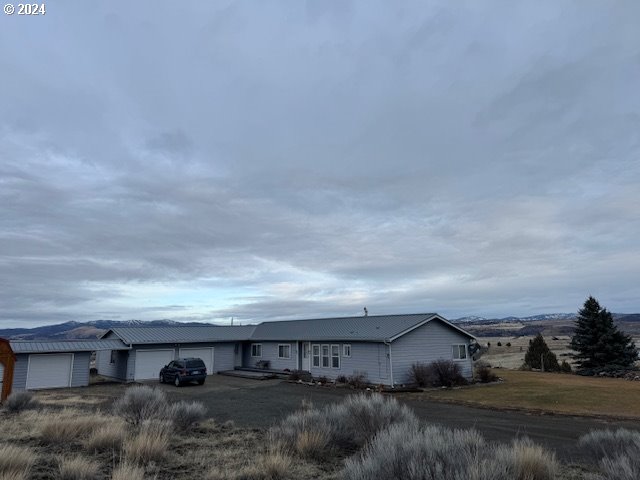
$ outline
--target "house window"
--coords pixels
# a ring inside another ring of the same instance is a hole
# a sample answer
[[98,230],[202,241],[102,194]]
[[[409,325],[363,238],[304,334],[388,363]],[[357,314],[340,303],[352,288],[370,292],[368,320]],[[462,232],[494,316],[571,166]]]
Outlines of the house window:
[[330,363],[329,362],[329,345],[322,345],[322,367],[325,368],[329,368]]
[[312,350],[312,361],[313,367],[320,367],[320,345],[313,345]]
[[331,345],[331,367],[337,369],[341,368],[340,367],[340,349],[339,345]]
[[343,357],[348,358],[352,357],[351,356],[351,345],[349,344],[344,344],[343,347]]
[[287,359],[291,358],[291,345],[289,344],[278,345],[278,357],[282,359]]
[[252,344],[251,347],[251,356],[254,357],[261,357],[262,355],[262,345],[260,344]]
[[460,345],[453,345],[453,359],[456,360],[463,360],[467,358],[467,346],[463,344],[458,344]]
[[303,358],[305,358],[305,359],[309,357],[309,345],[308,343],[304,343],[303,346]]
[[117,351],[115,350],[111,350],[110,353],[110,364],[114,364],[116,363]]

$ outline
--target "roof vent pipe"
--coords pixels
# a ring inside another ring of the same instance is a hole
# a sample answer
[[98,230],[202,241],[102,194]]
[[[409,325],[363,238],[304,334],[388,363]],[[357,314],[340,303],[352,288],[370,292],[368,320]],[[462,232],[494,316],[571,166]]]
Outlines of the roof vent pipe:
[[365,317],[368,316],[368,311],[366,307],[364,307],[364,315]]

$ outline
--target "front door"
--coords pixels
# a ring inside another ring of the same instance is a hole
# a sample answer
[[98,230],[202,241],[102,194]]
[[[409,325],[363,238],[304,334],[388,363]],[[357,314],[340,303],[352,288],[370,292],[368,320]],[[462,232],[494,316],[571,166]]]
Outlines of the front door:
[[303,342],[302,349],[302,369],[303,369],[310,372],[311,370],[311,354],[310,350],[311,350],[310,342]]

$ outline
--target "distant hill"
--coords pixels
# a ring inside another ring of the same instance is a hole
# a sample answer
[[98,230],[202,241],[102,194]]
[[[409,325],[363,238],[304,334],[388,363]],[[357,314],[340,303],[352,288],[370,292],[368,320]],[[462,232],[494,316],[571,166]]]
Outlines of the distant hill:
[[[452,321],[479,337],[510,337],[531,336],[540,333],[551,336],[566,335],[573,335],[576,314],[556,313],[522,317],[509,317],[488,319],[481,317],[461,317]],[[633,336],[640,337],[640,314],[619,314],[613,313],[614,321],[620,329]]]
[[178,322],[170,320],[158,320],[150,321],[130,320],[124,321],[98,320],[97,321],[81,322],[72,321],[59,324],[30,328],[0,329],[0,337],[16,340],[56,340],[96,338],[111,328],[115,327],[130,326],[165,326],[188,325],[194,326],[203,325],[211,325],[211,323],[197,322]]

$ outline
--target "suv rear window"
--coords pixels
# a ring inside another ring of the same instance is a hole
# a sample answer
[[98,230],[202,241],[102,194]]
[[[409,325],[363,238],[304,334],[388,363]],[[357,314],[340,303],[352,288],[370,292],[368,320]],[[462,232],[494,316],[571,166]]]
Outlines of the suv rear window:
[[186,362],[186,367],[189,368],[204,368],[205,366],[204,362],[202,360],[198,359],[194,360],[190,360]]

